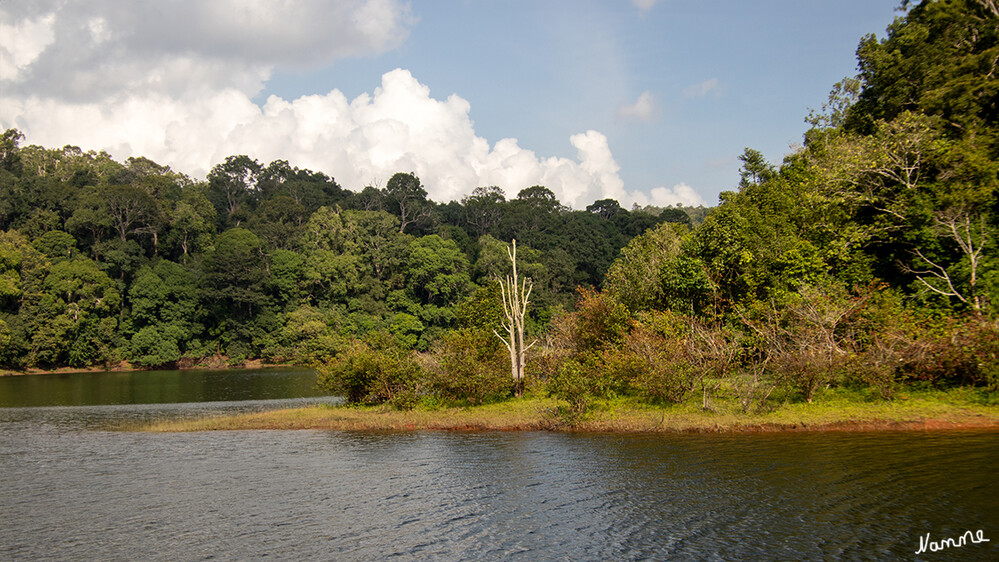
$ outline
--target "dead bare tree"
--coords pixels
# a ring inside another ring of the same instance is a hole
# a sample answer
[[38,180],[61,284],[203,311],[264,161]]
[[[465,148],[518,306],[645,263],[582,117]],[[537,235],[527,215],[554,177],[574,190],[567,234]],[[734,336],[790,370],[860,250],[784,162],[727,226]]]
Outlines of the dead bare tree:
[[917,278],[928,290],[944,296],[954,297],[972,308],[979,315],[983,307],[982,299],[978,292],[978,276],[982,252],[988,240],[988,231],[983,213],[974,218],[969,210],[958,208],[935,212],[935,221],[937,229],[942,235],[954,241],[969,260],[969,277],[966,289],[961,290],[955,285],[955,281],[946,267],[940,263],[933,261],[917,248],[912,252],[929,268],[922,270],[907,268],[910,272],[917,274]]
[[508,275],[503,279],[499,280],[504,311],[504,318],[500,323],[507,335],[506,339],[495,330],[494,332],[506,346],[510,354],[511,371],[514,382],[515,396],[523,395],[526,360],[526,353],[537,341],[525,346],[524,341],[524,320],[529,302],[529,297],[534,283],[528,278],[518,278],[516,255],[516,239],[512,243],[512,250],[508,247],[507,252],[512,264],[512,275]]

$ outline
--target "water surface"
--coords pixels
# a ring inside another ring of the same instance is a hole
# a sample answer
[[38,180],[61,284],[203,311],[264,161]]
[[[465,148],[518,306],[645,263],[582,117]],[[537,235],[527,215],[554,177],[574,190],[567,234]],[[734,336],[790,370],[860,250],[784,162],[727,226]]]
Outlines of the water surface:
[[628,435],[527,432],[396,432],[252,431],[169,434],[120,433],[99,429],[119,420],[268,408],[325,400],[317,396],[240,401],[164,404],[0,408],[0,514],[0,559],[322,560],[419,559],[475,560],[624,559],[734,560],[745,559],[913,559],[925,532],[938,539],[981,528],[991,542],[925,555],[924,560],[999,560],[999,432],[929,432],[730,435]]
[[314,397],[323,394],[315,388],[316,379],[314,371],[305,368],[276,367],[260,369],[193,370],[173,370],[47,374],[0,377],[0,407],[68,406],[126,404],[149,404],[230,401]]

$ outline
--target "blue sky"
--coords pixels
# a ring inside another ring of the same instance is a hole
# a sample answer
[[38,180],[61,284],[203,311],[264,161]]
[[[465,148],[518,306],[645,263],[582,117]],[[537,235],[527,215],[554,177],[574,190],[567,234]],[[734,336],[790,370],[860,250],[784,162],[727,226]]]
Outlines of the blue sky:
[[895,0],[794,1],[592,0],[425,1],[347,0],[338,3],[288,2],[282,5],[183,0],[172,3],[139,2],[131,17],[122,16],[112,1],[9,3],[0,4],[0,124],[23,129],[31,142],[108,150],[119,159],[139,153],[198,177],[229,154],[247,153],[263,161],[279,158],[329,173],[350,189],[382,183],[395,171],[417,171],[435,200],[459,199],[477,185],[501,185],[510,196],[534,183],[550,184],[563,201],[577,208],[608,195],[628,204],[716,203],[718,192],[734,188],[738,177],[738,155],[749,145],[777,162],[801,139],[808,109],[820,107],[835,82],[856,72],[855,48],[863,35],[883,32],[898,13]]

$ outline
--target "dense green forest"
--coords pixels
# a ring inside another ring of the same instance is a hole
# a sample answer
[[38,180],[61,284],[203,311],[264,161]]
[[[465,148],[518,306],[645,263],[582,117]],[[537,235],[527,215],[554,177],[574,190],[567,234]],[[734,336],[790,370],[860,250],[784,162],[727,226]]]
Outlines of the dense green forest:
[[424,350],[456,325],[455,307],[505,269],[502,240],[520,239],[526,267],[536,283],[535,314],[542,323],[561,306],[570,305],[575,286],[599,286],[621,247],[637,234],[666,220],[686,225],[702,217],[706,209],[654,208],[625,210],[614,200],[597,201],[585,210],[570,211],[542,186],[527,187],[509,201],[497,187],[479,187],[460,202],[436,203],[428,199],[426,190],[414,173],[396,173],[383,189],[344,190],[329,176],[276,161],[265,166],[245,155],[230,156],[200,183],[142,157],[116,163],[105,153],[23,146],[18,130],[3,133],[0,156],[0,365],[10,368],[110,365],[126,360],[137,366],[187,365],[224,358],[236,364],[246,359],[307,362],[335,355],[351,337],[387,330],[409,348]]
[[718,389],[734,392],[746,410],[762,407],[775,392],[807,401],[829,385],[855,385],[890,400],[901,383],[978,385],[994,391],[999,383],[999,253],[995,244],[999,217],[999,8],[993,0],[943,0],[904,5],[885,38],[863,37],[857,51],[859,74],[835,84],[827,105],[809,115],[803,147],[775,165],[750,148],[742,155],[741,181],[712,209],[624,209],[614,200],[598,201],[583,210],[566,209],[544,186],[528,187],[509,200],[498,187],[479,187],[460,202],[434,203],[413,173],[395,174],[383,189],[344,190],[329,176],[276,161],[265,166],[246,156],[231,156],[200,183],[140,157],[119,164],[104,154],[21,145],[18,131],[6,131],[0,153],[0,363],[8,368],[107,365],[123,360],[142,366],[195,364],[210,359],[317,362],[323,385],[356,401],[409,405],[428,397],[479,402],[511,393],[509,354],[496,334],[503,316],[498,278],[510,270],[506,244],[518,240],[518,270],[534,284],[527,320],[528,378],[581,411],[592,397],[631,395],[654,402],[681,402],[696,393],[707,408]]

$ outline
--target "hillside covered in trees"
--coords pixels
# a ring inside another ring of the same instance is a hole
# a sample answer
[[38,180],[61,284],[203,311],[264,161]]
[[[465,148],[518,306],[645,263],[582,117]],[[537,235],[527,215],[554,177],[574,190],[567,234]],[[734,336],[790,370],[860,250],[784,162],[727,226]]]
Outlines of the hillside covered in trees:
[[0,147],[0,365],[10,368],[111,365],[123,360],[142,366],[193,364],[215,357],[305,362],[334,355],[347,338],[386,330],[410,347],[423,350],[456,323],[454,307],[504,269],[503,240],[520,239],[535,284],[541,319],[560,305],[570,304],[576,285],[598,285],[621,247],[637,234],[665,220],[690,225],[689,214],[680,208],[624,210],[613,200],[598,201],[585,210],[571,211],[543,186],[527,187],[511,200],[497,187],[478,187],[462,201],[443,204],[430,201],[418,177],[410,173],[396,173],[383,189],[345,190],[326,174],[295,168],[280,160],[264,165],[245,155],[230,156],[201,183],[141,157],[118,163],[104,153],[23,145],[19,131],[7,130]]
[[527,331],[532,342],[527,375],[581,411],[590,398],[632,394],[653,402],[681,402],[697,391],[706,408],[719,389],[734,393],[746,410],[761,408],[774,392],[808,401],[830,385],[856,385],[889,400],[900,383],[969,384],[995,390],[999,383],[999,251],[995,245],[999,217],[999,8],[993,0],[948,0],[904,6],[885,38],[864,37],[857,50],[859,74],[834,85],[828,104],[811,115],[803,147],[775,165],[750,148],[742,156],[741,182],[713,209],[624,209],[614,200],[598,201],[584,210],[568,210],[543,186],[528,187],[510,199],[496,187],[479,187],[460,202],[434,203],[413,173],[396,173],[383,189],[345,190],[325,174],[233,155],[199,183],[140,157],[118,164],[104,154],[21,145],[18,131],[5,132],[0,156],[0,364],[10,368],[104,365],[123,360],[146,366],[192,364],[213,357],[321,363],[320,377],[327,388],[359,402],[393,401],[403,406],[423,397],[481,401],[511,392],[509,361],[495,332],[502,317],[497,277],[509,271],[506,244],[518,240],[518,269],[534,282]]

